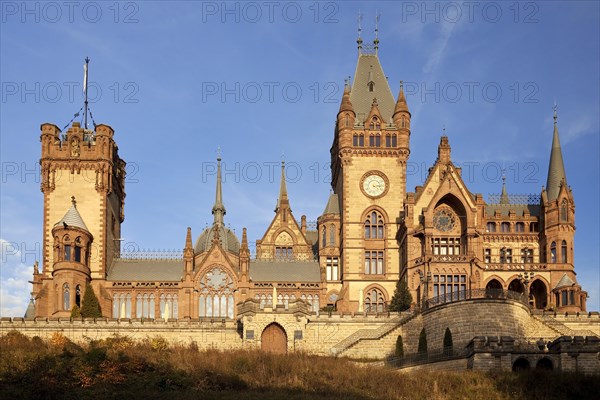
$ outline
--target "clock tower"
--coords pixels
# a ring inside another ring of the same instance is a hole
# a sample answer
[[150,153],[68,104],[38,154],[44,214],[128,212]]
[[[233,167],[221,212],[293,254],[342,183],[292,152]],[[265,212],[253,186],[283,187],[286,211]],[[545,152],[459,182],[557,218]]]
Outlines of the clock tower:
[[392,297],[400,274],[400,251],[396,236],[405,196],[406,180],[406,163],[409,156],[410,116],[401,82],[399,97],[395,100],[378,58],[379,42],[376,38],[372,45],[366,45],[358,38],[358,59],[352,87],[347,81],[338,115],[333,144],[331,150],[332,188],[339,201],[340,219],[340,251],[341,287],[337,307],[340,311],[363,312],[383,312]]

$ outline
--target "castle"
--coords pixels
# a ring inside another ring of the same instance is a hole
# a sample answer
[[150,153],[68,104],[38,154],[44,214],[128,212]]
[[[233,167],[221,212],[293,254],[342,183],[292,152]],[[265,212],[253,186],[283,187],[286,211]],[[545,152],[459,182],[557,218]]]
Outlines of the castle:
[[[574,262],[575,204],[563,162],[555,110],[547,183],[538,196],[510,196],[504,183],[501,194],[491,202],[470,191],[461,177],[461,168],[453,164],[449,137],[441,136],[437,157],[423,185],[408,193],[406,186],[407,162],[410,156],[411,114],[401,84],[398,97],[394,97],[379,60],[379,41],[367,45],[359,38],[357,63],[353,83],[347,82],[337,116],[331,148],[332,192],[314,228],[292,213],[293,195],[287,191],[284,162],[273,221],[256,244],[256,254],[251,254],[246,228],[239,239],[225,224],[226,210],[219,157],[212,225],[193,238],[191,227],[182,233],[183,250],[180,254],[145,256],[120,250],[121,226],[125,216],[125,161],[120,157],[114,130],[103,123],[90,130],[75,121],[64,134],[55,124],[41,124],[41,190],[44,194],[42,267],[34,266],[32,300],[23,321],[68,321],[74,306],[80,307],[86,286],[89,282],[99,300],[106,325],[96,328],[107,334],[119,329],[143,332],[163,331],[166,323],[175,337],[202,330],[206,343],[227,348],[249,345],[284,351],[294,349],[361,357],[383,358],[392,351],[397,336],[402,333],[407,352],[416,352],[418,332],[426,330],[434,349],[441,348],[444,328],[453,329],[455,343],[463,347],[500,349],[492,341],[475,339],[481,336],[508,336],[519,339],[553,340],[569,334],[587,336],[585,347],[597,353],[598,315],[586,314],[586,293],[576,279]],[[405,281],[413,300],[410,311],[390,314],[388,307],[400,280]],[[514,343],[505,337],[503,342],[510,358]],[[130,327],[116,327],[119,321],[129,321]],[[82,320],[81,329],[89,329]]]

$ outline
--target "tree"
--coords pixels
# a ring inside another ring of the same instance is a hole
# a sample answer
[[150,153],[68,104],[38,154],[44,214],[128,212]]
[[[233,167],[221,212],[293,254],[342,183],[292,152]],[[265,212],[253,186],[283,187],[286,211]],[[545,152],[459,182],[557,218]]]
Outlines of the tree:
[[451,332],[449,328],[446,328],[443,341],[444,353],[448,355],[451,355],[453,350],[453,343],[452,336]]
[[97,318],[102,317],[102,314],[99,302],[93,290],[92,286],[88,283],[84,294],[81,312],[81,317],[90,317]]
[[427,353],[427,341],[425,329],[423,328],[419,336],[418,349],[418,353]]
[[397,338],[395,351],[395,355],[400,358],[402,358],[404,355],[403,342],[402,336],[400,334]]
[[398,312],[407,310],[410,308],[412,301],[412,296],[408,288],[407,282],[404,278],[398,281],[396,287],[395,292],[390,302],[389,310]]
[[79,307],[80,306],[74,305],[71,311],[71,318],[73,319],[77,318],[81,318],[82,316],[81,311]]

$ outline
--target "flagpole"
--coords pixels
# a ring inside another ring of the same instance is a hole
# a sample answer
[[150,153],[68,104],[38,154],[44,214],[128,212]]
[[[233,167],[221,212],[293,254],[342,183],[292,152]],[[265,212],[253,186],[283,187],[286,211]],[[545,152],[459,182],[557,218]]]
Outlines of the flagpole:
[[85,62],[86,62],[84,66],[84,94],[85,98],[84,105],[84,129],[87,130],[88,128],[88,124],[87,120],[88,116],[88,95],[87,91],[88,81],[88,73],[89,57],[86,57]]

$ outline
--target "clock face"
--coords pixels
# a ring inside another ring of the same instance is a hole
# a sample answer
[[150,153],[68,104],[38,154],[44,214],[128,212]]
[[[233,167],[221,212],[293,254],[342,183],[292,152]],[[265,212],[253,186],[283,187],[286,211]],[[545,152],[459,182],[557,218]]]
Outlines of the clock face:
[[454,214],[449,210],[443,209],[435,212],[433,219],[433,224],[436,229],[443,232],[449,232],[453,230],[456,225],[456,218]]
[[385,191],[386,187],[386,183],[384,179],[379,175],[371,174],[364,179],[363,184],[363,189],[366,194],[373,197],[381,196]]

